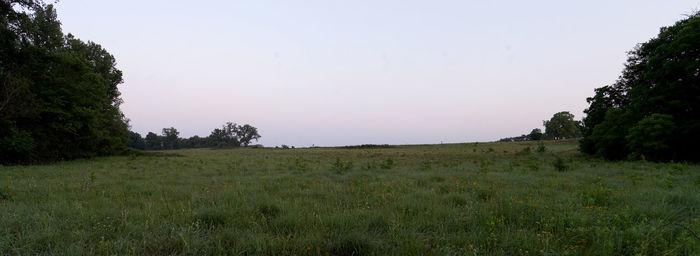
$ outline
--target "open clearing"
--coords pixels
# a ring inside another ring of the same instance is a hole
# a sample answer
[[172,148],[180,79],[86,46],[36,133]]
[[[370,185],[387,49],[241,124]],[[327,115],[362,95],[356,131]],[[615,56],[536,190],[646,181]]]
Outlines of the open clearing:
[[579,155],[576,141],[544,143],[544,153],[536,142],[510,143],[480,143],[362,148],[266,149],[246,148],[221,150],[205,149],[169,151],[169,155],[109,157],[36,166],[0,166],[0,254],[149,254],[356,255],[361,254],[390,255],[568,255],[613,255],[646,254],[697,255],[700,249],[700,166],[691,164],[661,164],[645,162],[608,162]]

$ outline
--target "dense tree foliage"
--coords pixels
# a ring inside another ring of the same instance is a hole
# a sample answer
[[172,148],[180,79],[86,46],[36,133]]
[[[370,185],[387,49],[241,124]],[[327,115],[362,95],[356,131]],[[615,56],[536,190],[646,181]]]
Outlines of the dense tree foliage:
[[696,13],[670,27],[663,27],[657,37],[639,45],[630,53],[625,69],[616,83],[596,89],[594,96],[587,99],[589,106],[585,111],[587,115],[583,120],[583,137],[580,147],[583,152],[594,154],[610,159],[641,158],[658,161],[685,160],[696,161],[700,160],[700,116],[700,15]]
[[21,163],[67,159],[114,154],[122,151],[129,138],[126,121],[119,109],[121,101],[117,85],[122,84],[122,73],[115,68],[116,62],[113,56],[96,43],[82,41],[69,34],[63,34],[53,6],[30,0],[0,0],[0,163]]
[[543,137],[544,136],[541,130],[542,129],[536,128],[531,131],[531,132],[528,136],[529,140],[541,140]]
[[146,146],[144,138],[139,134],[135,132],[131,131],[129,131],[129,140],[127,144],[127,146],[133,148],[141,150],[145,150]]
[[540,128],[535,128],[528,134],[523,134],[520,136],[503,138],[498,141],[502,142],[506,142],[523,141],[532,141],[541,140],[544,136]]
[[577,138],[581,137],[581,125],[580,121],[574,121],[574,115],[566,111],[555,113],[553,117],[549,120],[542,121],[545,128],[545,134],[546,138],[556,140],[562,139]]
[[247,124],[241,126],[234,123],[228,122],[219,129],[214,129],[208,137],[193,136],[189,138],[180,138],[177,129],[173,127],[169,128],[163,128],[160,136],[152,132],[148,133],[144,139],[138,133],[130,132],[130,141],[128,146],[136,149],[157,150],[177,149],[188,148],[213,148],[249,146],[253,139],[256,141],[261,137],[255,127]]

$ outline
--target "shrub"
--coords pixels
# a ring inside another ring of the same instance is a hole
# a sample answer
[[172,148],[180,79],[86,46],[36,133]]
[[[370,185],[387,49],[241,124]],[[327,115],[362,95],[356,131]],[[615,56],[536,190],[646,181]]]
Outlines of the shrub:
[[570,167],[565,161],[565,160],[560,157],[555,155],[555,158],[552,164],[554,168],[558,171],[562,172],[566,171],[570,169]]
[[353,168],[353,164],[352,161],[344,162],[339,159],[341,158],[336,158],[336,161],[332,164],[333,168],[338,174],[347,172]]
[[385,169],[392,169],[394,165],[394,163],[393,159],[389,158],[384,161],[384,162],[380,164],[380,168]]

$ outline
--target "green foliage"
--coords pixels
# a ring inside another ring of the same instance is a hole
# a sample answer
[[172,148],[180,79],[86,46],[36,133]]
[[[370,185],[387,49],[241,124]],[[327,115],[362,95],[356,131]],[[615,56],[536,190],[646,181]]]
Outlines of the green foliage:
[[531,131],[531,132],[528,136],[529,140],[536,140],[534,141],[540,140],[542,139],[544,135],[543,134],[541,130],[542,129],[536,128]]
[[544,143],[538,143],[536,151],[539,153],[547,152],[546,151],[546,147]]
[[587,115],[584,119],[584,138],[581,142],[580,148],[583,152],[602,156],[608,159],[644,158],[656,161],[683,160],[700,161],[700,149],[696,146],[700,141],[700,79],[698,75],[700,50],[700,15],[697,13],[669,27],[663,27],[657,37],[639,45],[630,53],[625,69],[617,83],[596,89],[593,97],[587,99],[590,107],[584,111]]
[[353,167],[354,166],[352,161],[344,162],[339,158],[336,158],[335,162],[333,162],[332,166],[334,171],[339,174],[346,173],[352,169]]
[[542,133],[541,129],[537,128],[534,128],[528,135],[524,134],[520,136],[514,137],[509,137],[500,139],[499,142],[506,142],[525,141],[533,141],[540,140],[544,138],[544,134]]
[[629,116],[621,110],[612,108],[607,111],[606,116],[603,122],[595,126],[592,134],[587,137],[584,137],[581,141],[580,147],[583,152],[589,153],[593,153],[597,155],[602,156],[608,159],[622,159],[628,155],[626,144],[627,140],[626,137],[629,126]]
[[123,151],[128,139],[127,124],[119,108],[121,101],[117,86],[122,83],[122,72],[115,68],[116,62],[113,56],[96,43],[83,41],[62,33],[53,5],[44,5],[39,1],[3,1],[0,5],[0,60],[0,81],[3,85],[0,89],[0,152],[0,163],[25,163],[51,161],[115,154]]
[[163,128],[162,130],[162,134],[163,138],[162,141],[165,148],[166,149],[177,149],[181,147],[179,147],[178,138],[179,132],[173,127],[169,128]]
[[657,114],[652,115],[643,119],[630,129],[626,137],[627,141],[627,146],[630,153],[630,158],[636,158],[643,156],[648,160],[668,160],[672,159],[671,151],[670,147],[671,143],[671,139],[677,128],[671,115]]
[[215,147],[233,147],[248,146],[252,140],[257,140],[261,137],[258,133],[257,128],[254,127],[247,124],[241,126],[231,122],[227,122],[221,129],[214,129],[207,139],[210,146]]
[[552,165],[557,171],[562,172],[567,171],[571,168],[564,159],[559,156],[555,156],[554,161],[553,159]]
[[127,147],[141,150],[145,150],[146,148],[146,143],[144,139],[140,134],[132,131],[129,131],[129,139],[127,145]]
[[[229,122],[221,128],[223,129],[215,129],[210,136],[206,137],[193,136],[189,138],[180,138],[177,129],[173,127],[167,128],[163,128],[160,136],[150,131],[143,140],[139,134],[130,131],[130,139],[127,145],[132,148],[150,150],[167,150],[187,148],[203,148],[207,147],[218,148],[228,148],[233,147],[248,146],[253,139],[257,140],[261,137],[258,133],[256,128],[247,124],[242,126]],[[263,147],[260,145],[253,145],[256,147]]]
[[542,121],[545,128],[545,137],[556,140],[563,139],[572,138],[576,138],[581,137],[581,126],[580,122],[574,120],[574,115],[566,111],[562,111],[554,114],[551,119],[547,121]]
[[379,166],[382,169],[392,169],[394,166],[394,160],[391,158],[387,158],[384,162],[380,163]]

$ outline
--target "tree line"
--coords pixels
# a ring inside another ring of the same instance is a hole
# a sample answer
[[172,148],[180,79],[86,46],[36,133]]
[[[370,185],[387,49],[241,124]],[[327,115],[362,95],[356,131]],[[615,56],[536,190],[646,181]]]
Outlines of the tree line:
[[[45,4],[40,0],[2,0],[0,6],[0,164],[29,163],[64,160],[125,153],[126,146],[143,149],[168,149],[202,147],[233,147],[246,146],[260,137],[253,126],[228,123],[205,137],[179,138],[176,128],[164,128],[160,134],[150,133],[144,137],[128,130],[128,121],[119,109],[122,102],[117,86],[122,83],[122,72],[116,68],[116,59],[97,43],[81,40],[70,34],[63,34],[54,6]],[[638,45],[631,51],[621,76],[615,83],[595,89],[593,97],[587,98],[589,105],[581,122],[575,121],[569,112],[560,112],[544,123],[545,131],[534,129],[527,135],[501,139],[505,141],[581,138],[580,151],[613,160],[628,159],[643,159],[657,161],[700,161],[700,58],[700,14],[696,12],[671,26],[662,28],[657,37]]]
[[167,128],[163,128],[160,135],[150,132],[144,137],[134,131],[129,131],[129,139],[127,145],[129,147],[142,150],[166,150],[192,148],[225,148],[246,146],[250,146],[253,140],[257,141],[261,137],[255,127],[247,124],[243,125],[239,125],[235,123],[228,122],[220,128],[214,129],[209,136],[205,137],[193,136],[189,138],[180,138],[177,129],[173,127]]
[[581,121],[574,120],[574,115],[567,111],[563,111],[555,114],[548,120],[542,121],[545,128],[544,134],[539,128],[533,129],[530,133],[515,137],[509,137],[498,140],[500,142],[528,141],[547,140],[555,140],[576,138],[580,138],[582,135],[582,128]]

